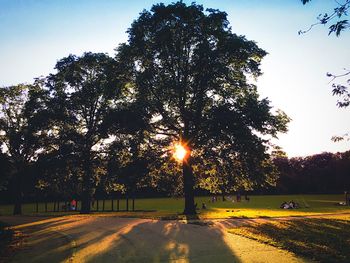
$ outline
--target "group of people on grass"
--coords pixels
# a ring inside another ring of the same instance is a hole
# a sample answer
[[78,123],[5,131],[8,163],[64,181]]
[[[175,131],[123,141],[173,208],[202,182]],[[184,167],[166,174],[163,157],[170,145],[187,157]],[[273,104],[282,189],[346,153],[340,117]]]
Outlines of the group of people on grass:
[[[220,199],[216,196],[211,196],[211,198],[207,201],[210,203],[214,203],[218,201]],[[231,196],[224,197],[224,195],[222,201],[226,201],[226,199],[231,200],[229,201],[235,202],[234,198]],[[241,202],[242,198],[240,193],[239,192],[236,196],[236,202]],[[250,199],[247,194],[245,194],[244,199],[245,201],[249,202],[250,200]],[[205,203],[203,201],[201,208],[202,209],[207,209],[207,207]],[[197,203],[195,205],[196,210],[198,210],[199,209]]]
[[300,206],[296,201],[295,203],[292,199],[291,201],[287,202],[284,201],[281,205],[280,208],[283,209],[293,209],[300,208]]
[[[225,197],[230,201],[234,203],[235,202],[241,202],[242,200],[242,196],[239,192],[236,196],[236,200],[235,201],[234,197],[230,196]],[[246,193],[244,196],[243,202],[244,201],[245,201],[249,202],[250,200],[250,199]]]
[[66,203],[61,206],[62,210],[69,211],[76,211],[77,209],[77,201],[74,199],[73,198],[70,202]]

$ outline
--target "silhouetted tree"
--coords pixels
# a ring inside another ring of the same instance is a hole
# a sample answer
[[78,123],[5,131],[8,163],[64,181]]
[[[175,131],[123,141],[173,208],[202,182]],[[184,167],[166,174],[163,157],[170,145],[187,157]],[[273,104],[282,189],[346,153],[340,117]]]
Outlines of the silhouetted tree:
[[[82,192],[82,180],[84,171],[82,168],[80,161],[77,157],[76,153],[70,146],[65,143],[59,145],[55,145],[52,149],[48,149],[46,153],[40,155],[36,163],[36,166],[38,174],[36,188],[40,190],[43,195],[56,201],[65,200],[69,200],[80,197]],[[53,145],[52,143],[47,145]]]
[[106,130],[104,121],[110,110],[116,108],[122,91],[118,85],[118,81],[115,76],[115,61],[106,55],[101,53],[85,53],[80,57],[71,55],[58,61],[55,68],[58,73],[49,75],[46,79],[45,85],[49,92],[50,99],[47,106],[51,120],[50,125],[50,138],[54,151],[60,152],[64,148],[70,155],[74,156],[77,166],[76,171],[80,170],[82,193],[82,202],[81,213],[89,213],[91,198],[95,188],[99,181],[101,176],[107,172],[100,165],[102,160],[107,151],[109,142],[105,140],[111,136]]
[[344,191],[349,191],[350,183],[350,179],[348,173],[350,166],[349,150],[348,152],[334,154],[326,152],[304,157],[296,157],[289,159],[285,158],[275,158],[274,162],[278,170],[280,175],[277,183],[277,187],[276,191],[279,193],[340,193]]
[[25,181],[29,175],[30,171],[30,167],[37,158],[41,147],[41,141],[43,137],[43,133],[39,131],[37,125],[40,119],[35,116],[40,110],[41,103],[39,98],[41,91],[38,85],[27,85],[21,84],[19,85],[0,88],[0,144],[2,150],[7,156],[8,161],[12,164],[12,175],[11,182],[12,194],[15,204],[13,214],[22,214],[21,205],[23,200],[24,188],[29,186]]
[[[239,153],[241,157],[252,163],[254,158],[261,160],[261,153],[266,151],[265,141],[257,134],[276,135],[278,131],[286,131],[287,116],[281,112],[273,115],[267,99],[259,100],[256,87],[248,82],[248,77],[258,77],[261,73],[259,67],[260,61],[267,54],[253,42],[231,32],[226,13],[211,9],[204,11],[202,6],[194,4],[188,6],[180,1],[166,6],[162,4],[154,5],[150,11],[143,11],[128,31],[130,40],[118,48],[117,60],[124,70],[124,76],[129,79],[129,86],[138,96],[143,98],[144,106],[153,117],[150,132],[161,140],[174,140],[181,141],[187,149],[188,153],[183,164],[183,177],[185,201],[184,214],[195,214],[194,195],[194,177],[193,170],[196,158],[207,145],[226,145],[233,148],[232,152]],[[259,154],[253,155],[257,148]]]

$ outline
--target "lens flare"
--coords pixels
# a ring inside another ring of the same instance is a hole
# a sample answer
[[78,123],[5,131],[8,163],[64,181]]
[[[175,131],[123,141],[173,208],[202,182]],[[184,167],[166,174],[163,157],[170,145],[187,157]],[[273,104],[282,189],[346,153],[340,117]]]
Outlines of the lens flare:
[[175,144],[174,148],[174,152],[173,156],[176,161],[181,162],[182,162],[185,157],[187,153],[187,151],[184,146],[179,143],[177,144]]

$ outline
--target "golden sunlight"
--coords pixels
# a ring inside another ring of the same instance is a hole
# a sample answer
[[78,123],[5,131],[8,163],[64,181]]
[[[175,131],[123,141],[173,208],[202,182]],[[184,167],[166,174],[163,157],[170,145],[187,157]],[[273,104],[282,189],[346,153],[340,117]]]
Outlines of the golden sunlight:
[[174,148],[174,152],[173,156],[176,161],[181,162],[182,162],[185,157],[187,153],[187,151],[184,146],[180,143],[176,143],[178,144],[175,144]]

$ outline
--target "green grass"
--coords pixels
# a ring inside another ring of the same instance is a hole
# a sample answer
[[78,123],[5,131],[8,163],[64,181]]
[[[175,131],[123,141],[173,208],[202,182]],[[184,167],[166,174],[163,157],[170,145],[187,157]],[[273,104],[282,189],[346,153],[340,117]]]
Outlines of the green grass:
[[[195,201],[200,209],[203,202],[207,204],[207,210],[199,209],[199,218],[205,219],[216,218],[247,218],[295,216],[311,215],[329,213],[339,213],[350,212],[350,207],[336,206],[336,202],[344,201],[344,195],[287,195],[281,196],[266,195],[262,196],[250,196],[250,201],[234,202],[228,200],[224,202],[220,199],[214,203],[209,202],[210,197],[197,197]],[[184,202],[183,198],[145,198],[145,199],[135,199],[135,208],[136,212],[116,212],[110,214],[122,216],[156,218],[170,218],[168,219],[182,218],[181,214],[183,210]],[[301,205],[301,209],[286,210],[278,208],[283,201],[289,201],[294,200]],[[33,204],[23,204],[23,214],[32,215],[36,214],[36,206]],[[45,213],[45,203],[39,203],[39,215],[58,215],[67,214],[67,212],[51,212]],[[0,207],[0,215],[11,215],[13,206],[11,205],[4,205]],[[126,200],[120,200],[119,206],[120,210],[126,210]],[[111,210],[111,200],[105,200],[105,210]],[[48,212],[53,210],[53,203],[47,203]],[[99,212],[102,212],[102,201],[99,201]],[[118,201],[114,201],[114,209],[116,210]],[[93,212],[98,207],[95,201]],[[132,207],[131,200],[129,200],[129,210]],[[68,212],[69,215],[77,212]],[[79,201],[78,208],[81,205]]]
[[290,251],[300,256],[320,262],[350,262],[350,215],[333,216],[318,218],[314,218],[287,220],[283,220],[255,223],[231,229],[229,232],[243,236]]

